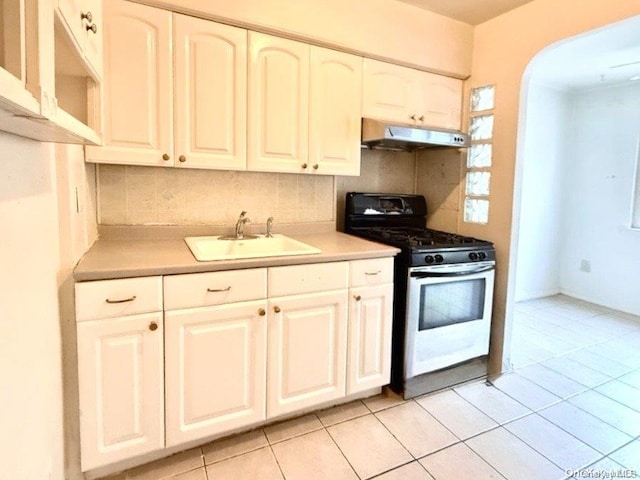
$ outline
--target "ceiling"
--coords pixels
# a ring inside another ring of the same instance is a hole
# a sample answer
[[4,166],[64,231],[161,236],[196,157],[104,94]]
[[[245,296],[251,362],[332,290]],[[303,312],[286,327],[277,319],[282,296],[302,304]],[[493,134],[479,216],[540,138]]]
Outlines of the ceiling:
[[397,0],[405,3],[473,25],[477,25],[527,3],[533,0]]
[[640,15],[562,42],[552,46],[537,56],[530,65],[531,81],[567,90],[582,90],[595,87],[636,81],[640,86]]

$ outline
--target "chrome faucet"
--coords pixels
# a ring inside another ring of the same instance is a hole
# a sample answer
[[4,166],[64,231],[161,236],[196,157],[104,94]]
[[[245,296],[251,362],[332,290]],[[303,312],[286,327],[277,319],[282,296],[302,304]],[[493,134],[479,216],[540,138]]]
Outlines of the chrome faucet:
[[273,217],[269,217],[267,220],[266,227],[266,237],[269,238],[273,237],[272,231],[274,218]]
[[251,219],[248,217],[246,217],[246,211],[242,211],[239,217],[235,227],[235,238],[239,240],[244,238],[244,225],[251,222]]

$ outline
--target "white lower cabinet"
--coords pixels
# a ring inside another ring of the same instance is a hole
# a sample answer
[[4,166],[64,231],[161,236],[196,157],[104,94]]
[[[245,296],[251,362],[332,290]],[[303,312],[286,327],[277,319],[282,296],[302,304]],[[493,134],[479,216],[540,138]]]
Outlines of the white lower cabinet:
[[271,299],[269,303],[270,317],[269,323],[268,386],[267,413],[270,418],[342,397],[345,393],[347,326],[347,290],[323,293],[307,294]]
[[207,307],[165,312],[166,446],[170,447],[262,421],[265,417],[266,360],[267,338],[266,301],[254,301]]
[[76,283],[76,303],[82,466],[83,472],[150,452],[209,438],[384,385],[389,381],[390,365],[393,258],[387,258],[214,272]]
[[77,323],[77,334],[80,405],[81,464],[84,471],[164,448],[164,382],[162,312],[136,315],[81,322]]
[[350,290],[347,377],[347,394],[353,394],[383,385],[388,384],[390,380],[391,362],[392,306],[393,298],[393,283],[374,286],[354,288]]

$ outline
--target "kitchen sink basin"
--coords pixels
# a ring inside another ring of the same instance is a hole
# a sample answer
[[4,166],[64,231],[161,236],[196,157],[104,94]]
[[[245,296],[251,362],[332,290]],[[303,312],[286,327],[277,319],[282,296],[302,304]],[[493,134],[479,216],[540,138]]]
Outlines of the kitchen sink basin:
[[321,253],[319,249],[281,234],[274,234],[271,238],[260,234],[256,238],[230,239],[220,236],[186,237],[185,241],[197,261],[213,261],[280,256],[314,254]]

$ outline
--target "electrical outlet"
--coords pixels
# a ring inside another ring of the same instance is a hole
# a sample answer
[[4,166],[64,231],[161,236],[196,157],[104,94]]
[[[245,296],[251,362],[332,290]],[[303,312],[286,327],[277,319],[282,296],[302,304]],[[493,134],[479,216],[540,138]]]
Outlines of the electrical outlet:
[[589,260],[583,259],[582,258],[580,265],[580,271],[587,273],[590,273],[591,271],[591,265]]

